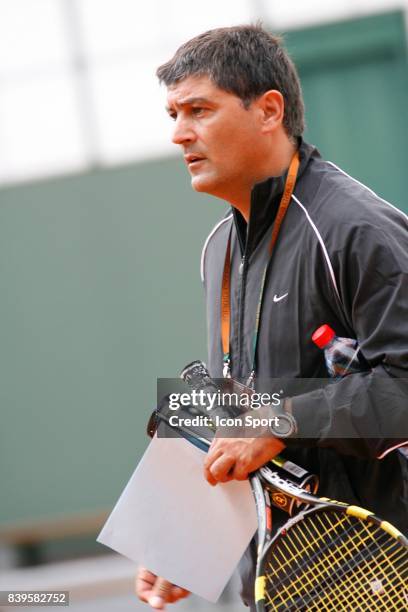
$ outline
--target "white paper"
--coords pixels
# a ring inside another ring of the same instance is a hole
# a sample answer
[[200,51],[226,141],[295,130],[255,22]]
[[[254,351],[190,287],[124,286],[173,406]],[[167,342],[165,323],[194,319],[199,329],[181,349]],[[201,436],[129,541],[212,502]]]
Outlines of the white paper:
[[255,504],[248,481],[241,482],[235,481],[211,487],[203,477],[204,453],[183,439],[167,439],[154,437],[98,537],[98,541],[172,582],[212,602],[216,602],[255,532],[257,525]]

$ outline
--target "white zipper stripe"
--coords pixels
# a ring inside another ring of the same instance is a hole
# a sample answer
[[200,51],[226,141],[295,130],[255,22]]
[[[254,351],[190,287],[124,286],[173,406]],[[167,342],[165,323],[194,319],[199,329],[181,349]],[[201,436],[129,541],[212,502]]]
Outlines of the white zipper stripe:
[[297,198],[296,196],[292,195],[292,197],[294,200],[301,208],[304,212],[317,237],[322,248],[323,252],[329,271],[332,282],[336,293],[341,304],[340,292],[339,292],[333,268],[327,249],[325,245],[322,237],[317,228],[306,209]]
[[233,215],[231,214],[225,218],[220,221],[213,229],[208,236],[205,242],[202,250],[200,266],[200,272],[202,283],[205,279],[204,274],[204,264],[206,251],[210,240],[222,224],[231,219]]
[[392,451],[405,446],[408,446],[408,441],[405,441],[391,447],[383,452],[382,454],[377,457],[377,459],[382,459]]
[[366,189],[379,200],[392,208],[404,217],[407,222],[408,220],[408,215],[386,200],[382,198],[367,186],[348,174],[343,170],[330,161],[326,162],[336,169],[351,180]]

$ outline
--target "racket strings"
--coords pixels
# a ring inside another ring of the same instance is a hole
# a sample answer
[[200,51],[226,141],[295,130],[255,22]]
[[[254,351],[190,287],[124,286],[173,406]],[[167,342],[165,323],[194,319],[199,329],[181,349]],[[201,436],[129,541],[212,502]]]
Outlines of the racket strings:
[[[353,604],[353,608],[364,609],[370,610],[373,606],[378,609],[377,601],[372,601],[369,606],[364,605],[363,601],[367,599],[367,595],[365,593],[363,598],[358,596],[362,594],[357,591],[357,597],[355,597],[352,589],[350,594],[349,599]],[[325,604],[324,609],[337,609],[340,603],[343,603],[344,597],[344,590],[340,592],[336,584],[334,590],[338,596],[338,600],[335,605],[329,601],[334,599],[332,597],[332,592],[329,597],[325,597]],[[321,579],[320,586],[325,588],[325,591],[327,591],[327,581],[326,576],[323,575],[322,572],[318,572]],[[320,599],[317,609],[322,609],[322,605],[323,601],[321,597],[321,593],[319,593]],[[294,604],[296,605],[292,605],[292,609],[304,609],[302,605]],[[388,598],[388,603],[395,604],[394,598]],[[299,604],[303,600],[304,605],[306,602],[303,596],[301,599],[298,599]],[[352,581],[348,586],[353,589],[355,585]],[[400,603],[402,604],[401,597],[397,594]],[[315,597],[317,593],[313,593],[313,597]],[[360,577],[357,573],[359,579],[362,574],[360,572]],[[309,579],[309,585],[312,583]],[[313,605],[311,609],[315,609]],[[350,609],[348,605],[346,609]],[[325,569],[328,567],[325,564]],[[341,573],[337,571],[336,574]],[[310,609],[309,605],[307,609]],[[323,584],[324,581],[326,584]],[[405,609],[404,603],[403,605]]]
[[[362,529],[361,536],[356,529],[347,543],[348,548],[352,551],[353,556],[353,560],[350,564],[350,571],[344,576],[345,580],[344,585],[352,598],[354,603],[362,603],[367,601],[367,592],[357,591],[358,600],[355,599],[355,585],[364,582],[368,583],[370,577],[374,583],[377,579],[379,569],[381,575],[385,574],[383,569],[378,561],[379,557],[374,553],[378,552],[372,548],[373,538],[377,546],[377,550],[381,551],[381,556],[386,564],[392,554],[392,550],[401,552],[401,556],[405,551],[392,539],[390,546],[384,549],[389,538],[388,534],[378,527],[371,526],[371,531],[368,527],[368,523],[359,521],[354,525]],[[392,595],[387,591],[384,593],[386,602],[391,604],[395,603],[393,596],[400,597],[393,586],[395,579],[396,568],[388,561],[392,571],[388,573],[387,578],[393,591]],[[373,605],[378,604],[378,599],[376,600],[370,597],[370,606],[363,606],[369,611]],[[324,529],[325,525],[318,515],[318,518]],[[331,522],[329,517],[325,517],[330,524]],[[359,536],[357,542],[355,535]],[[342,547],[340,547],[340,553],[342,553]],[[363,544],[362,549],[359,543]]]
[[[369,563],[366,562],[367,567],[371,572],[373,580],[369,584],[373,584],[380,579],[376,576],[384,574],[388,581],[387,585],[388,589],[383,592],[390,597],[391,603],[401,603],[406,609],[408,602],[407,595],[403,595],[403,589],[397,590],[397,584],[403,586],[407,586],[408,570],[408,553],[406,549],[399,545],[398,541],[389,537],[389,544],[387,547],[383,546],[379,547],[379,554],[369,558]],[[363,529],[371,537],[369,530],[369,524],[365,521],[361,523]],[[382,531],[378,526],[375,532]]]
[[[312,533],[309,529],[306,537],[303,532],[299,527],[299,531],[291,529],[290,536],[297,539],[298,543],[292,542],[289,536],[289,542],[284,538],[281,542],[286,551],[279,550],[275,551],[281,553],[281,557],[279,561],[279,569],[284,570],[286,565],[291,570],[285,574],[286,588],[286,594],[290,594],[290,590],[295,591],[297,595],[302,595],[298,588],[302,588],[302,583],[303,579],[308,580],[308,587],[320,585],[323,577],[327,582],[327,576],[323,575],[321,569],[326,570],[326,566],[320,567],[315,562],[319,555],[321,550],[325,544],[325,540],[330,534],[332,528],[316,534],[316,530]],[[335,528],[346,521],[341,514],[338,518]],[[299,564],[293,568],[293,561],[299,560]],[[304,535],[304,541],[300,540],[299,534]],[[283,578],[281,570],[281,575],[279,579]],[[300,574],[299,569],[304,573]],[[316,576],[314,572],[318,572]]]
[[372,523],[330,511],[311,514],[295,524],[270,552],[266,574],[267,582],[266,610],[372,610],[407,609],[406,595],[399,586],[406,584],[408,576],[408,552],[398,542],[382,529]]
[[[338,600],[334,606],[333,603],[333,592],[329,596],[325,596],[325,604],[324,609],[338,609],[341,603],[346,603],[344,593],[347,592],[349,600],[348,603],[353,603],[353,608],[361,610],[362,609],[366,609],[370,610],[374,608],[378,610],[378,600],[372,600],[369,606],[366,606],[363,602],[367,600],[367,594],[357,591],[357,598],[354,594],[353,589],[355,590],[355,581],[348,581],[347,588],[349,589],[346,591],[344,589],[340,591],[336,584],[334,589],[338,596]],[[317,605],[317,608],[313,605],[311,608],[309,604],[308,609],[317,609],[322,609],[323,600],[321,596],[321,592],[319,592],[320,599]],[[323,589],[324,586],[326,592],[328,591],[327,586],[327,580],[323,580],[326,584],[321,583],[320,585]],[[395,602],[393,598],[388,598],[388,603],[394,604]],[[299,605],[296,602],[296,606],[292,606],[292,609],[299,609]],[[360,575],[356,574],[355,578],[361,579],[360,578],[362,574],[360,571]],[[402,603],[401,597],[397,594],[400,603]],[[337,578],[340,573],[337,569],[336,574]],[[304,596],[303,599],[303,604],[307,603],[306,602]],[[351,609],[348,604],[346,609]],[[317,593],[313,593],[313,597],[315,597]],[[300,609],[304,609],[302,604]],[[360,595],[364,595],[364,597],[360,597]],[[390,609],[387,605],[386,609]],[[350,594],[348,592],[351,588]],[[320,572],[320,578],[322,575]],[[301,600],[298,600],[300,604]],[[367,578],[365,577],[365,578],[367,582]],[[344,606],[341,607],[344,609]],[[356,565],[354,562],[354,566]]]
[[[282,546],[275,551],[275,558],[278,562],[280,573],[275,569],[271,562],[269,568],[279,580],[279,590],[278,595],[273,598],[269,597],[269,603],[273,604],[278,603],[290,603],[292,609],[301,609],[304,598],[305,592],[316,587],[317,580],[322,578],[322,571],[318,568],[313,568],[313,565],[309,565],[310,571],[304,574],[304,582],[308,584],[303,584],[297,569],[292,567],[293,561],[300,561],[300,567],[304,561],[309,564],[316,554],[317,548],[321,545],[320,541],[324,536],[320,533],[316,539],[315,534],[311,534],[311,537],[305,542],[300,539],[297,533],[293,532],[292,536],[299,540],[300,545],[285,538],[282,539]],[[314,574],[313,569],[317,572],[317,576]],[[284,580],[282,580],[282,574],[284,574]],[[287,566],[289,571],[285,571]]]
[[[306,562],[307,571],[299,577],[288,576],[291,587],[296,587],[296,601],[293,597],[293,592],[291,599],[290,609],[304,609],[305,604],[311,604],[316,600],[316,596],[321,596],[322,592],[327,594],[328,588],[333,581],[332,577],[333,573],[333,569],[336,569],[336,575],[340,574],[342,568],[336,567],[342,561],[334,558],[334,564],[332,559],[318,559],[319,564],[315,563],[316,559],[316,552],[311,556],[302,557],[302,561]],[[335,583],[335,588],[337,599],[334,604],[331,595],[327,609],[337,609],[340,602],[343,598],[343,594]],[[314,534],[309,531],[306,536],[301,529],[300,532],[305,538],[306,543],[309,548],[310,541],[315,541]],[[302,579],[306,579],[308,588],[302,592]],[[305,543],[297,537],[300,546],[300,550],[304,549]],[[358,603],[353,596],[353,604]],[[291,552],[287,546],[287,553]],[[292,536],[297,536],[297,533],[293,533]],[[326,560],[326,564],[321,562]]]
[[[317,578],[320,588],[323,588],[327,586],[327,575],[325,566],[321,567],[315,567],[315,571],[317,574]],[[311,576],[306,572],[305,577],[308,583],[307,588],[308,586],[309,591],[308,592],[310,601],[314,600],[313,596],[316,590],[316,583],[314,579],[315,575]],[[306,604],[304,593],[302,597],[302,591],[298,590],[297,594],[301,596],[298,602],[292,599],[292,603],[291,608],[296,610],[297,609],[302,609],[305,602]],[[336,609],[335,605],[329,600],[329,607],[326,609],[331,610]],[[296,532],[294,535],[296,539],[301,540]],[[300,542],[302,547],[304,546],[304,542]],[[341,592],[336,594],[341,595]]]
[[[309,609],[315,609],[315,605],[319,610],[324,602],[325,609],[334,610],[347,601],[344,592],[333,578],[333,571],[336,567],[336,576],[344,574],[344,567],[339,565],[344,558],[339,560],[331,554],[324,558],[320,559],[320,565],[316,564],[315,570],[318,574],[318,588],[316,591],[316,584],[311,584],[313,590],[309,592],[309,596],[310,602]],[[359,607],[360,599],[351,592],[349,596],[356,610]],[[299,532],[303,535],[306,542],[313,535],[305,524],[307,534],[303,532],[302,526],[299,527]],[[340,552],[342,547],[337,540],[337,545]],[[337,600],[332,596],[336,594]],[[296,532],[295,537],[298,537]],[[299,538],[297,539],[302,544]],[[316,599],[317,595],[318,601]]]
[[[354,550],[351,571],[345,575],[340,593],[340,598],[344,603],[349,604],[351,599],[357,609],[367,610],[378,609],[380,603],[383,610],[405,609],[405,603],[402,596],[402,591],[398,592],[395,587],[396,580],[403,585],[403,580],[394,562],[405,559],[408,565],[408,556],[406,552],[394,539],[390,539],[387,533],[378,527],[371,525],[371,531],[368,527],[369,523],[358,521],[357,525],[366,534],[357,543],[355,537],[352,537],[349,543]],[[380,601],[374,591],[372,585],[379,584],[379,576],[384,577],[384,563],[389,566],[389,570],[386,574],[388,590],[383,590],[382,595],[384,595]],[[370,545],[374,536],[376,538],[377,550],[373,550],[373,546],[359,548],[360,541],[367,546],[367,539],[370,539]],[[311,609],[321,609],[320,605],[316,607],[312,605]],[[324,596],[325,603],[330,594]],[[397,603],[404,607],[395,608]],[[387,547],[387,539],[391,542]],[[381,554],[376,556],[378,550]],[[365,585],[362,589],[359,585]]]

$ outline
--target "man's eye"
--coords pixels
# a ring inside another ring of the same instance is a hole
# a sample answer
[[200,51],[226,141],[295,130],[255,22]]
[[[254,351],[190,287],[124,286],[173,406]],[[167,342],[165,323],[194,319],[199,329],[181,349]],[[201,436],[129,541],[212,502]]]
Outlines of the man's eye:
[[196,116],[203,114],[205,109],[201,107],[193,107],[192,110],[192,114]]
[[177,114],[175,113],[168,113],[170,118],[174,121],[177,119]]

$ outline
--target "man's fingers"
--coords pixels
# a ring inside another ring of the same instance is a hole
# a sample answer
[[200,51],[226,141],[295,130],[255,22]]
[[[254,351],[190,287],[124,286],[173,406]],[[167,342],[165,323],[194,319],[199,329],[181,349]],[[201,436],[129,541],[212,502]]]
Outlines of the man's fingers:
[[169,582],[162,578],[157,576],[145,568],[141,567],[138,571],[136,578],[136,593],[139,598],[150,605],[153,609],[164,609],[164,605],[168,601],[173,585]]
[[158,577],[155,582],[153,588],[153,592],[157,595],[161,597],[166,598],[172,588],[172,583],[164,579],[165,578]]
[[222,449],[216,447],[217,441],[215,440],[214,439],[209,450],[204,460],[204,467],[205,469],[209,469],[214,462],[215,461],[220,457],[221,457],[223,453]]
[[190,595],[190,591],[187,590],[182,588],[175,585],[174,584],[171,593],[172,600],[175,601],[186,597]]
[[158,577],[155,582],[153,586],[152,591],[148,599],[148,603],[152,608],[157,609],[164,609],[165,603],[169,602],[172,589],[173,586],[172,583],[164,579],[165,578]]
[[206,468],[204,470],[204,476],[207,481],[210,485],[215,486],[217,483],[217,481],[213,476],[210,470]]
[[171,589],[167,595],[166,603],[174,603],[181,599],[182,599],[186,597],[190,594],[190,592],[176,585],[171,585]]
[[137,596],[143,601],[147,602],[147,599],[150,593],[157,578],[157,576],[143,567],[139,567],[136,577],[135,589]]
[[239,480],[246,480],[249,474],[257,469],[279,453],[285,448],[285,444],[277,438],[271,436],[267,438],[222,439],[222,438],[214,439],[204,464],[204,475],[206,479],[212,486],[220,482],[227,482],[234,479]]
[[214,439],[212,443],[204,462],[204,476],[208,483],[213,486],[217,484],[217,479],[213,475],[211,469],[212,465],[218,458],[222,456],[222,450],[213,447],[217,443]]
[[140,600],[146,602],[153,608],[159,610],[163,610],[166,603],[173,603],[188,596],[190,592],[180,587],[169,582],[163,578],[157,576],[143,567],[139,567],[136,578],[136,593]]
[[232,479],[232,472],[235,465],[235,459],[231,456],[223,454],[219,457],[209,466],[205,468],[204,472],[207,479],[210,484],[214,484],[217,482],[226,482]]
[[231,478],[239,481],[243,481],[248,479],[249,473],[245,466],[243,466],[238,463],[235,466],[231,476]]
[[137,581],[143,582],[147,584],[153,585],[155,582],[157,578],[157,576],[145,568],[143,567],[138,568]]

